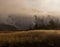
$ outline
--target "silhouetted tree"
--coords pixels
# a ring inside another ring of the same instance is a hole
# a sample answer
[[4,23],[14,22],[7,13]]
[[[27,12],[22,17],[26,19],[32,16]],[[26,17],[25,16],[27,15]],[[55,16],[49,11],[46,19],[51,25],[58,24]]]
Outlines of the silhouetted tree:
[[37,29],[38,28],[37,19],[38,19],[36,15],[34,15],[35,21],[35,27],[33,28]]
[[55,23],[53,19],[52,18],[49,22],[49,26],[48,24],[49,29],[54,29],[56,27]]

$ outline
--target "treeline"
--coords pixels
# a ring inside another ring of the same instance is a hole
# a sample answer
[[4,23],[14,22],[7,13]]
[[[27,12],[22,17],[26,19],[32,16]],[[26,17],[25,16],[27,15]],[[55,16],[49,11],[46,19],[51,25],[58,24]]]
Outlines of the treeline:
[[11,30],[9,31],[15,30],[13,31],[18,30],[33,30],[37,29],[38,30],[43,30],[41,29],[46,30],[52,30],[52,29],[56,30],[60,30],[60,21],[59,17],[55,16],[47,15],[49,16],[41,16],[43,15],[39,16],[35,15],[32,17],[21,16],[23,15],[19,16],[21,15],[8,15],[7,19],[6,17],[5,20],[1,20],[2,18],[0,20],[0,30]]
[[58,17],[52,16],[49,15],[45,17],[46,16],[38,17],[36,15],[34,16],[35,18],[35,24],[34,29],[44,29],[45,31],[45,29],[49,30],[53,29],[56,30],[60,29],[60,19],[59,21]]

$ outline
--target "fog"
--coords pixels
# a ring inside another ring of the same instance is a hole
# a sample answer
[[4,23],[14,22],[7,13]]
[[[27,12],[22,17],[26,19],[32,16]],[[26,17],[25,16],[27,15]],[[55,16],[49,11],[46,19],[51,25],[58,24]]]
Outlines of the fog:
[[[35,21],[34,17],[31,15],[18,14],[11,14],[7,15],[7,14],[2,15],[1,13],[0,18],[0,26],[2,24],[11,25],[12,27],[16,27],[18,31],[19,30],[24,30],[29,29],[34,27]],[[4,27],[3,26],[3,28],[4,28]]]
[[[57,13],[58,12],[59,14],[60,10],[60,0],[0,0],[0,13],[4,13],[7,14],[5,13],[9,14],[14,13],[21,14],[19,13],[28,14],[26,13],[30,14],[34,14],[37,13],[38,15],[38,11],[40,13],[48,12],[47,13],[53,12]],[[34,10],[35,10],[35,11],[34,12]]]
[[[34,17],[35,19],[34,15],[36,15],[38,17],[44,16],[45,17],[49,15],[52,16],[56,17],[60,19],[60,0],[0,0],[0,24],[7,24],[12,25],[18,28],[18,30],[21,29],[28,29],[28,27],[31,28],[32,27],[33,28],[35,24],[35,20]],[[47,24],[49,20],[48,17],[45,21],[45,24]],[[12,17],[9,17],[10,16]],[[39,21],[39,23],[40,23],[40,22]]]

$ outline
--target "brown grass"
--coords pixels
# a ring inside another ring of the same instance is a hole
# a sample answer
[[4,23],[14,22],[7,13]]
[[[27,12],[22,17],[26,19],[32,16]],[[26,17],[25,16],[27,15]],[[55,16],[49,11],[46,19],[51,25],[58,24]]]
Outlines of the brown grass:
[[[57,46],[59,41],[60,43],[60,30],[33,30],[29,31],[24,31],[20,32],[22,31],[18,32],[20,31],[16,32],[5,32],[7,33],[0,32],[0,47],[6,46],[7,47],[21,47],[19,46],[24,47],[29,47],[28,45],[30,45],[30,47],[39,47],[41,46],[42,47],[42,45],[45,45],[43,47],[44,47],[47,46],[45,47],[50,46],[55,46],[55,43]],[[37,46],[35,46],[35,45],[36,45]]]

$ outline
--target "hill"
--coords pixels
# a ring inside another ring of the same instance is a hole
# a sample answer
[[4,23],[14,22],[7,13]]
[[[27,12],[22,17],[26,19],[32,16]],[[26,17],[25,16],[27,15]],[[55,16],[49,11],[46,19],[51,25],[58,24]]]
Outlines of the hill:
[[13,30],[11,31],[17,30],[17,28],[11,25],[5,24],[0,24],[0,31],[10,31]]

